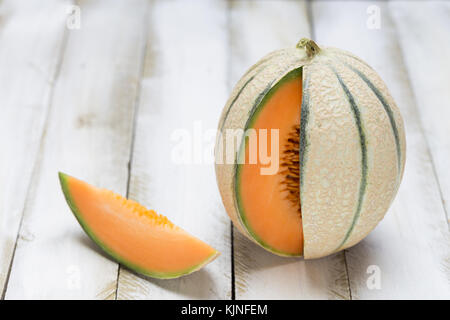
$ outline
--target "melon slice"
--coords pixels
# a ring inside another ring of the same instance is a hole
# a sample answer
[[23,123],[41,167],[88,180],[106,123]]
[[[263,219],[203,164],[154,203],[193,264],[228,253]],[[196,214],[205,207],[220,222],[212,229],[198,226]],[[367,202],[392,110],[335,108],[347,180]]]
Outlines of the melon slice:
[[138,273],[155,278],[176,278],[198,270],[218,256],[219,252],[207,244],[186,232],[169,221],[166,217],[146,208],[134,201],[125,198],[108,190],[97,188],[82,181],[62,173],[59,173],[60,182],[66,199],[69,206],[82,227],[92,240],[117,261]]
[[[240,217],[246,229],[257,242],[268,250],[281,255],[290,256],[301,256],[303,251],[303,236],[299,194],[300,190],[299,181],[299,133],[302,96],[302,68],[297,68],[290,72],[268,91],[249,120],[246,129],[255,129],[258,134],[258,141],[261,137],[261,129],[267,129],[267,149],[270,156],[271,144],[271,129],[277,129],[279,133],[279,152],[278,157],[279,169],[276,174],[262,174],[261,169],[269,167],[260,159],[259,140],[257,145],[258,153],[258,161],[252,164],[250,160],[250,144],[249,139],[242,145],[245,150],[245,163],[237,165],[236,183],[237,203],[239,207]],[[242,158],[244,150],[240,150]]]

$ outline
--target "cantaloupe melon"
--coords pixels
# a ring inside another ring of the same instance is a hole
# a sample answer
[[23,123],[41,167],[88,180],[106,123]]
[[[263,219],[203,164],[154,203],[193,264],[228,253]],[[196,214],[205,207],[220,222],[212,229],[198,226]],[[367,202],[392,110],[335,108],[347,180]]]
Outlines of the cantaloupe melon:
[[82,181],[62,173],[58,173],[64,195],[69,206],[80,224],[89,237],[107,253],[117,261],[138,273],[155,278],[176,278],[198,270],[218,256],[218,251],[202,241],[192,236],[182,229],[176,226],[165,217],[152,210],[148,210],[136,202],[125,198],[108,190],[97,188]]
[[[394,198],[400,184],[405,162],[405,137],[402,117],[386,86],[376,72],[364,61],[348,52],[333,48],[319,48],[313,40],[302,39],[295,48],[282,49],[269,54],[248,70],[235,86],[221,116],[216,144],[216,173],[218,185],[226,210],[236,227],[250,239],[273,253],[285,256],[303,256],[308,259],[322,257],[354,245],[364,238],[382,219]],[[261,159],[261,140],[267,139],[266,145],[270,145],[272,140],[261,134],[262,129],[278,129],[278,147],[276,156],[270,160],[279,164],[277,172],[268,175],[261,170],[268,166],[267,159]],[[240,129],[244,133],[235,141],[228,137]],[[257,143],[252,145],[252,130],[257,132]],[[256,163],[250,159],[255,152],[258,157]]]

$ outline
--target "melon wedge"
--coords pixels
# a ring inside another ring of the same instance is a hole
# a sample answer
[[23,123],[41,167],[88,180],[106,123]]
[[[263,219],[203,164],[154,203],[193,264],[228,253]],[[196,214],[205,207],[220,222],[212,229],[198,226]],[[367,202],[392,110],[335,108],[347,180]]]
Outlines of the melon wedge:
[[108,190],[97,188],[85,182],[60,172],[59,177],[64,195],[69,206],[80,224],[89,237],[108,254],[123,265],[140,274],[151,277],[164,279],[180,277],[198,270],[218,256],[219,252],[207,244],[186,232],[169,221],[166,217],[146,208],[135,201],[129,200]]

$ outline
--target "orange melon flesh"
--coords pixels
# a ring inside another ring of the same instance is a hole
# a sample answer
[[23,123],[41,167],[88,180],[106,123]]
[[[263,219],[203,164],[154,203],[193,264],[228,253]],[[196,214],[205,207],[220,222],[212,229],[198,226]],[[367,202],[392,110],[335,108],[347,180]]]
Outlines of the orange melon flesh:
[[[299,210],[300,202],[297,206],[287,199],[288,192],[283,190],[283,177],[281,166],[277,174],[271,175],[262,175],[260,169],[269,165],[259,162],[259,156],[256,164],[249,164],[249,143],[246,143],[245,149],[246,155],[245,164],[238,165],[237,185],[238,197],[242,221],[255,240],[271,251],[282,255],[293,256],[302,255],[303,247],[303,236],[301,216]],[[249,127],[258,130],[267,128],[268,136],[268,152],[270,155],[270,129],[279,129],[279,153],[281,158],[286,147],[285,143],[293,128],[300,125],[300,116],[302,96],[302,84],[301,69],[293,71],[282,79],[266,96],[265,100],[258,106],[258,110],[251,120]]]
[[219,254],[215,249],[176,226],[165,217],[152,210],[148,210],[136,202],[125,198],[106,189],[100,189],[65,174],[59,173],[60,179],[64,194],[69,205],[79,222],[88,235],[105,251],[122,264],[137,272],[151,277],[162,278],[175,278],[195,271],[214,259]]

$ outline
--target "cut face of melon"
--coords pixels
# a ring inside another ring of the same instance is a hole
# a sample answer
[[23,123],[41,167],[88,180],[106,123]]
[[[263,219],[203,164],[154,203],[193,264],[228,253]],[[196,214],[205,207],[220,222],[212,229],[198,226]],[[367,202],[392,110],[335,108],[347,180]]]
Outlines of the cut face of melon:
[[148,210],[136,202],[127,199],[106,189],[100,189],[65,174],[59,173],[60,182],[66,199],[72,211],[82,227],[92,240],[117,261],[140,274],[157,278],[175,278],[196,271],[214,259],[219,254],[215,249],[176,226],[165,217],[152,210]]
[[[245,151],[245,162],[237,165],[236,184],[237,202],[239,207],[240,217],[247,230],[257,242],[270,251],[283,255],[292,256],[301,256],[303,249],[303,237],[299,193],[299,133],[302,92],[302,69],[298,68],[288,73],[274,86],[270,90],[256,108],[252,117],[250,118],[246,129],[254,129],[258,137],[258,143],[253,151],[249,137],[241,147],[241,156]],[[260,159],[260,139],[266,139],[261,133],[263,129],[267,130],[267,153],[278,165],[278,170],[272,174],[263,174],[262,168],[269,166]],[[270,155],[272,142],[278,140],[279,145],[278,155]],[[258,151],[258,159],[255,164],[251,159],[250,153],[256,150]],[[278,139],[272,140],[271,129],[278,130]]]

